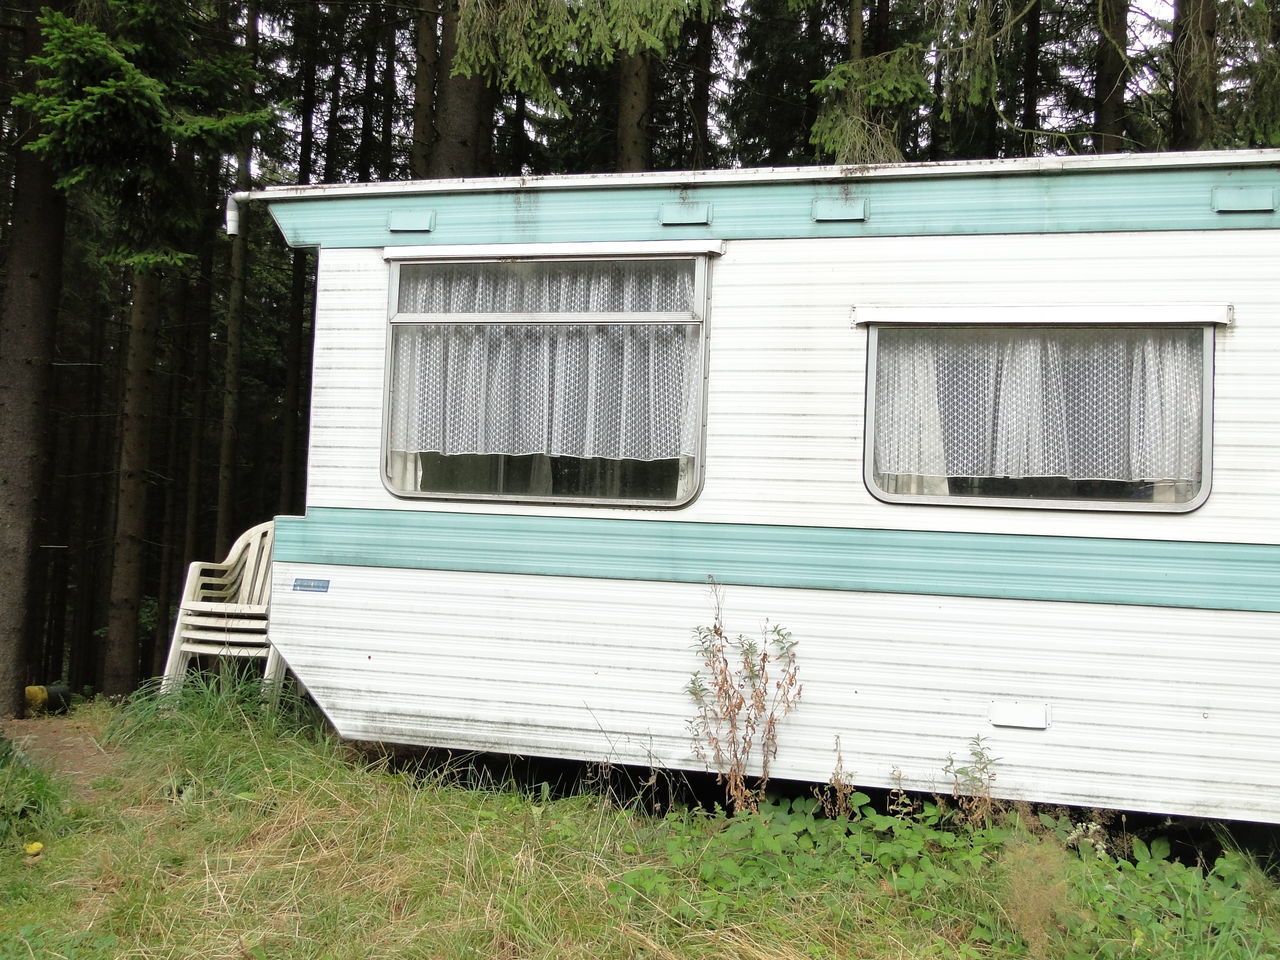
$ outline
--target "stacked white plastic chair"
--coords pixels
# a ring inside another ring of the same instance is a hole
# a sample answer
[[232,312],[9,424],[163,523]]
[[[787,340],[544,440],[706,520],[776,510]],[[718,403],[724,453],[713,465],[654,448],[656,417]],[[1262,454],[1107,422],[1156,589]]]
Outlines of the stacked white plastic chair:
[[268,639],[268,608],[271,586],[271,557],[275,523],[267,522],[251,528],[237,539],[223,562],[195,562],[189,567],[164,676],[163,690],[174,693],[181,687],[193,655],[265,659],[264,680],[267,684],[279,683],[286,667]]

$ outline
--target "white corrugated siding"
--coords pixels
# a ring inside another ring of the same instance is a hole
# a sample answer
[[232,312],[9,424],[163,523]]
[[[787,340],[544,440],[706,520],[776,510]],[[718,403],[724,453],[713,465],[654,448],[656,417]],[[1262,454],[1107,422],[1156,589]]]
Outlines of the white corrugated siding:
[[[1208,233],[1090,234],[731,242],[712,268],[706,480],[702,495],[686,509],[664,512],[666,519],[953,531],[1273,543],[1280,537],[1280,514],[1273,501],[1280,465],[1280,231],[1225,231]],[[887,505],[872,498],[862,482],[862,430],[865,378],[865,331],[851,327],[851,309],[858,304],[1234,303],[1237,323],[1217,333],[1212,494],[1204,507],[1188,516]],[[388,494],[379,480],[381,409],[387,318],[387,267],[378,250],[326,250],[321,252],[308,504],[319,506],[637,516],[632,510],[405,501]]]
[[[835,736],[841,739],[844,769],[861,785],[892,786],[899,770],[906,786],[945,791],[947,755],[965,760],[970,739],[980,735],[996,761],[996,793],[1011,798],[1280,821],[1280,699],[1274,615],[1097,605],[729,587],[724,590],[726,627],[733,633],[758,633],[765,617],[788,628],[796,640],[803,701],[784,725],[774,776],[824,781],[836,767]],[[698,664],[691,629],[713,617],[708,590],[697,585],[276,564],[272,638],[345,737],[698,769],[686,725],[694,710],[684,688]],[[987,720],[992,700],[1047,704],[1052,723],[1044,730],[995,727]],[[294,576],[329,578],[328,593],[291,593]]]
[[[699,499],[662,519],[1056,535],[1274,543],[1280,534],[1280,277],[1280,232],[1244,232],[733,242],[712,268],[706,483]],[[835,767],[835,736],[841,737],[845,769],[861,784],[891,785],[898,770],[908,786],[944,789],[947,754],[963,759],[970,737],[982,735],[996,758],[997,792],[1039,800],[1280,821],[1280,667],[1276,615],[1178,609],[732,587],[726,593],[729,629],[755,631],[765,616],[790,628],[798,640],[804,702],[785,727],[775,775],[825,780]],[[861,478],[865,332],[850,326],[855,304],[1167,302],[1232,302],[1237,324],[1217,332],[1213,493],[1204,507],[1189,516],[886,505],[868,495]],[[685,727],[693,708],[683,689],[695,667],[691,629],[711,618],[706,589],[691,585],[279,564],[276,571],[272,637],[345,736],[696,768]],[[635,510],[400,500],[381,486],[379,461],[388,270],[377,250],[324,250],[320,270],[308,503],[314,506],[641,517]],[[987,719],[992,699],[1048,704],[1052,722],[1045,731],[993,727]],[[294,576],[329,578],[329,593],[291,593]]]

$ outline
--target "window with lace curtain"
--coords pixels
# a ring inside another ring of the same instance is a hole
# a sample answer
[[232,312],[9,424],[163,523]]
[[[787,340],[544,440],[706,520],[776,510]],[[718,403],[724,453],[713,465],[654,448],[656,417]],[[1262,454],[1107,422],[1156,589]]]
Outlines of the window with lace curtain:
[[958,325],[902,324],[870,327],[869,419],[865,455],[866,482],[875,496],[888,501],[1078,508],[1184,511],[1196,508],[1208,493],[1210,381],[1213,335],[1209,326],[1111,325],[1104,326]]
[[696,489],[701,438],[703,335],[700,304],[705,266],[699,258],[607,259],[400,263],[390,339],[385,467],[387,484],[396,494],[446,497],[601,501],[673,506],[690,500]]

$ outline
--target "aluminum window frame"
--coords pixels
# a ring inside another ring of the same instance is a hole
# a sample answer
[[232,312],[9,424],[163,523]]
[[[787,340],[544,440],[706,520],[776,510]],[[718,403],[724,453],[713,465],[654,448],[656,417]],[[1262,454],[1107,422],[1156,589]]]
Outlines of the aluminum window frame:
[[[860,319],[856,324],[867,328],[863,461],[863,482],[871,496],[881,502],[898,505],[920,505],[953,507],[1139,513],[1190,513],[1205,505],[1212,487],[1213,416],[1216,327],[1232,322],[1232,310],[1196,321],[1187,321],[1185,312],[1180,312],[1176,321],[1161,323],[1151,318],[1150,305],[1126,322],[1119,313],[1113,322],[1040,322],[1025,319],[1020,322],[1011,319],[1007,308],[998,309],[999,318],[983,323],[973,321],[975,307],[966,308],[947,322],[947,307],[935,308],[933,323],[922,318],[920,309],[904,310],[902,323],[930,327],[989,329],[995,327],[1035,329],[1053,329],[1091,327],[1101,330],[1142,326],[1164,329],[1202,329],[1201,439],[1200,486],[1195,496],[1185,502],[1127,501],[1098,498],[1078,499],[983,496],[968,494],[943,495],[890,493],[877,484],[875,465],[877,360],[879,352],[878,331],[900,325],[882,318],[893,314],[868,311],[875,319]],[[1021,317],[1035,316],[1036,308],[1017,308]]]
[[[556,249],[501,248],[487,247],[469,253],[465,248],[444,248],[439,253],[421,248],[385,250],[389,279],[384,365],[379,474],[384,488],[393,496],[403,500],[522,504],[672,510],[685,508],[700,496],[705,479],[705,465],[709,362],[710,260],[722,252],[723,244],[700,243],[663,246],[602,244],[547,245]],[[696,325],[699,333],[699,355],[697,448],[688,492],[671,500],[625,498],[546,496],[475,492],[409,491],[396,487],[391,481],[389,440],[392,393],[393,341],[397,327],[434,324],[539,325],[588,323],[593,325],[662,324]],[[576,314],[554,313],[435,314],[401,313],[398,309],[401,267],[426,263],[603,262],[620,260],[631,261],[681,260],[693,262],[695,275],[689,314]]]

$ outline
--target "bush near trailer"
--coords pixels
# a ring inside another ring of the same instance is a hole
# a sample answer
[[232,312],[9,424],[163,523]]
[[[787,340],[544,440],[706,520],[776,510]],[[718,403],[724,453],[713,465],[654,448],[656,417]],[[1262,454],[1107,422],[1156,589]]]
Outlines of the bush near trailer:
[[[763,623],[760,638],[727,632],[723,622],[723,596],[718,584],[711,582],[714,623],[694,629],[694,645],[702,666],[692,674],[685,690],[696,708],[689,727],[693,751],[725,788],[726,800],[734,811],[755,812],[764,798],[770,776],[770,765],[778,750],[778,724],[796,708],[804,691],[798,677],[797,642],[782,625]],[[754,768],[760,771],[755,778],[749,774]]]

